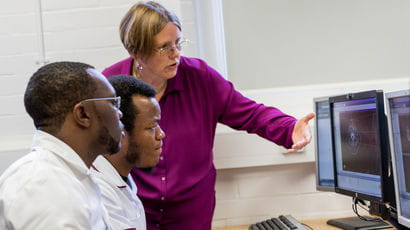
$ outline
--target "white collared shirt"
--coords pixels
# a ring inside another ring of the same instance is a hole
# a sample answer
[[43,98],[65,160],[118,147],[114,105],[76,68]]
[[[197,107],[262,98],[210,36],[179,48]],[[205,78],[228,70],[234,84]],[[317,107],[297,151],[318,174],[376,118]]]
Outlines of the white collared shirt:
[[74,150],[57,138],[45,132],[37,131],[34,136],[31,152],[12,164],[0,177],[0,229],[27,230],[35,230],[56,229],[97,230],[110,229],[107,213],[102,203],[100,190],[93,180],[90,170]]
[[103,202],[108,212],[113,229],[118,230],[131,229],[142,230],[146,230],[146,224],[144,208],[140,200],[137,196],[137,188],[131,176],[128,174],[128,180],[131,184],[132,189],[125,182],[117,171],[107,159],[99,155],[93,164],[94,168],[93,174],[95,174],[95,181],[100,187],[103,199]]

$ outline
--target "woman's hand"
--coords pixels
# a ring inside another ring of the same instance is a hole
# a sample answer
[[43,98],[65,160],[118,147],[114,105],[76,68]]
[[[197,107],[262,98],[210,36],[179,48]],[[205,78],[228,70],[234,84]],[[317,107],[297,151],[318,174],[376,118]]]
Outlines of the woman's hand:
[[311,142],[312,135],[309,126],[309,121],[315,117],[315,113],[309,113],[309,114],[302,118],[297,121],[294,128],[292,135],[292,139],[293,143],[292,148],[288,149],[288,153],[292,153],[296,152],[304,147]]

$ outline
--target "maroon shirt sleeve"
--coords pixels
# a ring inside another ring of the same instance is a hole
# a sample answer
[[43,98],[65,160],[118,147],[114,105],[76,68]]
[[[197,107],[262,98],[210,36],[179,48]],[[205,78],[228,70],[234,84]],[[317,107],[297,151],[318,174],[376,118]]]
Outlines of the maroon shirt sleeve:
[[244,130],[250,133],[254,133],[289,149],[293,145],[292,136],[293,129],[297,120],[293,117],[286,114],[274,107],[267,106],[258,103],[244,96],[235,89],[232,83],[226,80],[216,71],[207,65],[206,67],[209,83],[208,95],[210,96],[209,100],[215,105],[215,114],[217,121],[237,130]]

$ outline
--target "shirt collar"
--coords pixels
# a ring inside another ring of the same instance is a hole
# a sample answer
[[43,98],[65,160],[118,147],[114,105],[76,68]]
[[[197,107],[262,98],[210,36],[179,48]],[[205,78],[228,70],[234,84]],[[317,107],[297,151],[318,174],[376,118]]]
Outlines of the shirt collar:
[[90,170],[83,161],[80,157],[71,147],[61,140],[54,136],[46,132],[37,129],[33,138],[32,146],[32,150],[41,149],[45,149],[51,152],[62,159],[66,162],[68,166],[84,175],[90,175]]
[[133,178],[132,177],[130,173],[128,176],[128,180],[130,184],[130,188],[133,193],[133,194],[137,194],[137,187],[135,183]]
[[94,168],[97,172],[97,173],[101,173],[104,174],[107,179],[113,184],[119,188],[122,189],[126,188],[127,186],[126,182],[122,179],[121,175],[118,172],[113,166],[106,158],[102,156],[98,156],[94,162],[93,164]]
[[132,75],[133,70],[132,69],[133,59],[134,58],[130,57],[129,58],[124,60],[123,62],[124,64],[122,65],[120,73],[124,73],[127,74]]

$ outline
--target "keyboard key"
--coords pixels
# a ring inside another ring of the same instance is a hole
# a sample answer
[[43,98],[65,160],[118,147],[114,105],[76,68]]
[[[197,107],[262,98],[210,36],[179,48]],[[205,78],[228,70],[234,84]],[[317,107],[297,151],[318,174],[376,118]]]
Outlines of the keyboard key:
[[288,219],[288,218],[282,215],[281,214],[278,218],[286,225],[291,229],[297,229],[296,225],[295,225],[289,220]]
[[265,221],[263,221],[262,224],[266,229],[271,230],[277,230],[273,228]]
[[269,218],[266,222],[272,227],[272,229],[276,230],[280,230],[280,228],[270,219]]
[[256,225],[259,229],[260,230],[268,230],[270,229],[266,229],[262,224],[263,223],[256,223]]
[[253,224],[249,226],[249,230],[259,230],[259,229],[256,224]]
[[283,230],[287,230],[290,229],[286,223],[284,225],[283,221],[282,223],[280,219],[276,218],[272,218],[271,220],[279,227],[279,229]]
[[273,218],[258,222],[249,226],[249,230],[306,230],[308,229],[304,226],[297,220],[292,216],[290,215],[281,215],[276,218]]

